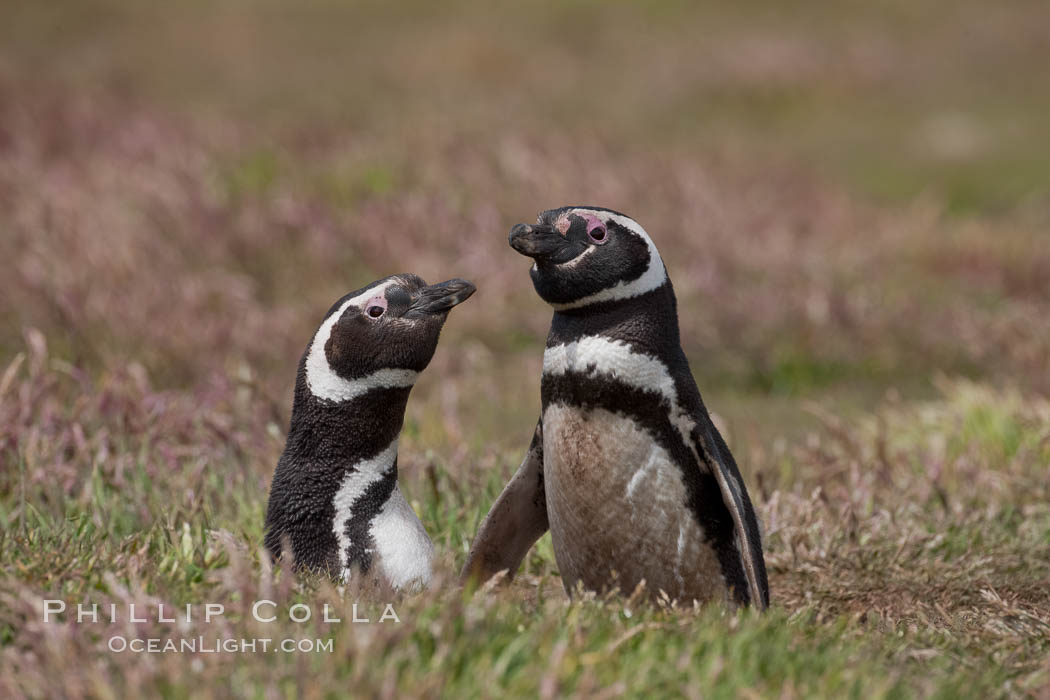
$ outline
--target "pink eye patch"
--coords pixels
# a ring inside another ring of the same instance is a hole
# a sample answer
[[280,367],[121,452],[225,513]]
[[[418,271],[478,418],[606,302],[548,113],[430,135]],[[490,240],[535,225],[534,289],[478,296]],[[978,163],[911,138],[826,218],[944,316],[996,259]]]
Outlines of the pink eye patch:
[[388,306],[387,299],[382,295],[376,295],[367,301],[365,305],[365,310],[368,315],[373,318],[377,318],[385,312]]
[[586,223],[586,230],[589,237],[596,242],[605,242],[607,232],[605,224],[598,218],[591,214],[582,214],[581,217]]

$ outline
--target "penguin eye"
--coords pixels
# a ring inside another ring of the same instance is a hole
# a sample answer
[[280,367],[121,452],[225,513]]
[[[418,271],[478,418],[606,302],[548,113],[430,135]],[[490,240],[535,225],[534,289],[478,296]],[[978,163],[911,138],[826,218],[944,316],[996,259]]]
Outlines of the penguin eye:
[[589,215],[584,216],[587,223],[587,234],[591,241],[597,244],[604,244],[607,240],[607,229],[605,224],[596,217]]
[[365,305],[365,312],[371,319],[378,319],[384,314],[388,307],[388,303],[385,297],[381,296],[376,296],[369,300]]

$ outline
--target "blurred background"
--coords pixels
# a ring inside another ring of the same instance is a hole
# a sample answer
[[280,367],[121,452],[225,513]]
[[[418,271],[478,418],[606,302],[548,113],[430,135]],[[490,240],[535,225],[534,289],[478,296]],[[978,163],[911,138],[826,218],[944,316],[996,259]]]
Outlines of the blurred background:
[[[524,8],[516,3],[376,3],[244,1],[159,3],[95,0],[85,2],[5,3],[0,15],[0,352],[7,357],[43,345],[94,393],[106,378],[133,371],[142,387],[223,401],[237,388],[264,403],[270,432],[285,430],[297,359],[328,305],[345,292],[392,273],[413,271],[432,281],[460,275],[476,281],[481,293],[453,314],[433,366],[415,392],[408,421],[432,449],[478,458],[523,446],[538,407],[538,371],[550,312],[533,294],[524,261],[506,246],[507,229],[546,208],[577,203],[619,208],[643,223],[662,250],[680,298],[684,342],[701,387],[737,449],[760,461],[777,438],[798,438],[814,423],[804,401],[848,414],[886,398],[934,397],[938,377],[963,377],[1038,393],[1050,391],[1050,131],[1050,5],[1044,2],[858,3],[552,3]],[[268,446],[256,469],[264,485],[275,447]]]
[[[785,643],[755,627],[760,660],[811,641],[878,629],[877,652],[844,657],[836,668],[865,680],[910,674],[909,688],[1001,689],[1010,678],[1045,684],[1050,600],[1050,434],[1050,4],[1046,0],[823,2],[427,2],[61,0],[0,3],[0,521],[1,599],[0,654],[42,689],[57,681],[48,664],[95,669],[113,684],[225,682],[231,662],[207,659],[205,676],[186,676],[180,659],[104,666],[87,637],[28,631],[37,592],[119,595],[112,577],[166,600],[200,600],[202,587],[247,600],[255,572],[215,555],[219,535],[256,557],[269,478],[284,444],[297,361],[327,308],[343,294],[394,272],[472,279],[480,292],[451,314],[435,358],[410,398],[399,462],[402,484],[437,543],[443,572],[457,569],[479,519],[526,447],[538,412],[541,353],[552,312],[534,295],[524,260],[505,241],[510,227],[550,207],[584,203],[624,211],[645,226],[660,248],[678,294],[683,343],[701,388],[764,516],[776,620],[803,620]],[[431,633],[420,627],[414,644],[376,641],[387,664],[340,665],[377,688],[429,656]],[[509,611],[557,574],[548,538],[530,554]],[[452,667],[489,683],[483,654],[468,645],[494,639],[492,631],[468,633]],[[722,629],[702,622],[662,641],[688,650]],[[548,606],[539,639],[541,664],[559,635],[562,609]],[[308,667],[257,658],[255,681]],[[678,663],[678,672],[722,674],[722,657],[706,666]],[[365,638],[348,632],[348,654],[375,655]],[[565,678],[578,678],[577,645],[566,659]],[[516,665],[526,686],[547,672]],[[768,692],[792,688],[773,670]],[[521,628],[511,615],[504,638],[517,641]],[[814,663],[817,684],[832,677]]]
[[[458,275],[475,279],[482,293],[452,319],[434,377],[452,372],[465,381],[508,369],[531,412],[536,407],[535,369],[549,314],[532,294],[523,262],[504,243],[508,228],[546,208],[578,202],[625,210],[649,229],[667,258],[682,304],[683,330],[695,370],[709,392],[767,396],[927,390],[932,371],[1015,378],[1031,389],[1050,389],[1048,193],[1050,189],[1050,7],[1044,2],[860,3],[652,3],[446,4],[241,1],[165,3],[94,1],[5,4],[0,13],[0,247],[0,349],[13,356],[30,325],[44,333],[55,352],[82,368],[114,368],[136,361],[159,386],[192,387],[212,373],[246,371],[284,404],[298,355],[327,305],[344,292],[396,271],[413,271],[430,280]],[[494,388],[485,411],[511,419],[506,393]]]
[[[646,226],[664,253],[680,299],[684,341],[699,383],[737,450],[762,452],[775,438],[797,436],[813,424],[800,399],[849,413],[887,396],[931,397],[938,375],[970,377],[1038,392],[1050,391],[1050,242],[1050,5],[1044,2],[860,3],[597,3],[376,3],[246,1],[158,3],[95,1],[5,4],[0,15],[0,352],[9,359],[25,348],[27,328],[89,382],[132,368],[149,388],[190,393],[248,387],[270,405],[268,416],[284,431],[297,359],[330,302],[380,276],[413,271],[432,281],[460,275],[476,281],[481,292],[452,316],[436,359],[414,394],[409,417],[433,449],[481,455],[523,446],[538,408],[538,372],[550,311],[534,296],[524,261],[505,244],[509,227],[555,205],[596,204],[625,211]],[[265,483],[270,453],[258,468]]]

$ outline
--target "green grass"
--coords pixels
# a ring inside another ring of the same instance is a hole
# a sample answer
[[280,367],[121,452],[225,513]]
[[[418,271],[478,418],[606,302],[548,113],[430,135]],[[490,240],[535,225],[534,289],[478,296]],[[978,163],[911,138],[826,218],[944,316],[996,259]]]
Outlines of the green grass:
[[[0,697],[551,696],[830,697],[1045,697],[1050,690],[1050,348],[1050,247],[1046,243],[1050,150],[1043,117],[1050,103],[1045,2],[805,3],[566,2],[535,5],[237,1],[159,3],[96,1],[5,4],[0,18]],[[625,596],[567,598],[548,536],[538,541],[513,584],[469,594],[454,581],[480,520],[521,457],[539,409],[538,373],[551,311],[538,301],[505,232],[544,208],[577,202],[604,204],[637,217],[660,247],[677,290],[684,350],[763,517],[774,604],[768,613],[670,609]],[[325,602],[347,619],[356,601],[374,618],[383,610],[354,590],[270,570],[259,552],[267,487],[287,429],[295,364],[325,309],[347,291],[396,272],[472,279],[480,292],[451,316],[434,359],[410,398],[399,460],[403,488],[434,540],[439,556],[434,590],[393,601],[401,623],[326,624],[318,618]],[[227,615],[213,623],[41,623],[43,598],[143,606],[225,603]],[[104,648],[109,637],[195,637],[331,639],[332,653],[117,654]],[[264,625],[250,618],[252,600],[276,600],[281,619]],[[297,601],[311,605],[315,619],[297,625],[285,613]]]
[[[127,425],[131,414],[105,414],[106,398],[70,403],[72,383],[37,363],[44,374],[15,376],[27,422],[52,436],[48,444],[31,436],[18,442],[14,457],[24,468],[5,472],[0,524],[3,681],[14,695],[124,693],[144,687],[167,697],[286,694],[337,695],[351,687],[365,694],[486,696],[566,693],[807,697],[1014,696],[1047,683],[1045,662],[1050,654],[1050,513],[1045,475],[1050,456],[1045,430],[1050,405],[962,382],[941,383],[941,398],[916,404],[887,403],[850,421],[825,416],[804,446],[749,462],[764,518],[774,604],[768,614],[732,613],[717,605],[687,610],[657,606],[636,596],[565,597],[547,536],[534,548],[514,584],[493,590],[462,592],[453,581],[479,520],[513,467],[513,455],[463,454],[472,470],[427,451],[419,431],[407,431],[401,453],[403,487],[439,548],[438,580],[432,591],[391,601],[401,622],[349,623],[352,603],[375,622],[384,610],[379,602],[310,577],[297,581],[260,563],[266,463],[240,451],[248,443],[275,457],[281,443],[257,417],[231,403],[212,410],[210,420],[240,437],[219,446],[204,439],[212,429],[175,399],[168,418]],[[111,637],[190,638],[199,635],[240,638],[331,640],[331,652],[132,656],[105,650]],[[118,604],[118,622],[42,624],[43,598]],[[221,602],[227,613],[211,625],[199,620],[178,629],[155,621],[157,603],[180,610],[185,603]],[[68,473],[75,483],[62,495],[39,467],[56,459],[93,466]],[[95,460],[92,445],[68,446],[73,424],[104,440],[121,462]],[[131,408],[157,400],[128,379],[110,378],[108,388]],[[251,618],[250,605],[261,598],[277,602],[278,621],[262,625]],[[296,602],[311,606],[315,618],[301,625],[284,618]],[[150,611],[151,622],[128,625],[126,604]],[[159,466],[172,451],[183,452],[174,469]],[[344,622],[319,621],[324,603]]]

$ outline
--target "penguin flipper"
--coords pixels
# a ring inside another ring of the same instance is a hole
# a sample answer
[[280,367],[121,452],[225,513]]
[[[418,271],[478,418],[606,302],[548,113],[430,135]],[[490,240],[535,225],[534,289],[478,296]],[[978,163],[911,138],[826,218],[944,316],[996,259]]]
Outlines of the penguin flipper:
[[460,577],[462,582],[473,580],[480,584],[502,571],[507,571],[507,580],[512,579],[525,555],[532,546],[549,528],[544,488],[542,423],[538,421],[533,439],[522,463],[489,511],[482,523],[472,545]]
[[718,484],[723,500],[732,518],[743,571],[748,583],[750,603],[761,611],[769,606],[769,586],[762,548],[761,535],[757,517],[732,454],[708,415],[704,410],[692,431],[692,439],[699,459],[708,465]]

